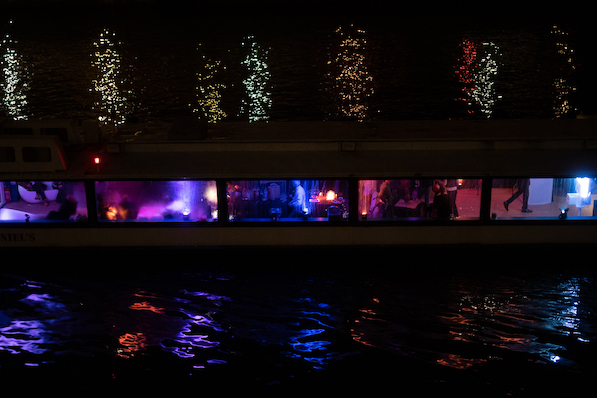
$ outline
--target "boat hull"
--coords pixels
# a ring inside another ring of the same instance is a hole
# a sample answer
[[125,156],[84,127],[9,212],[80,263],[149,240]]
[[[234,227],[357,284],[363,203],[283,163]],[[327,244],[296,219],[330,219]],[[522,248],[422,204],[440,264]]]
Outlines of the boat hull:
[[42,226],[7,227],[0,230],[0,247],[116,247],[139,246],[166,247],[223,247],[246,246],[260,247],[276,246],[396,246],[474,244],[493,245],[516,244],[596,244],[595,225],[591,223],[568,221],[562,224],[554,223],[545,224],[513,223],[485,225],[478,224],[402,226],[374,225],[286,226],[282,225],[211,227],[188,227],[178,225],[166,226],[125,226],[118,228],[60,226],[55,228]]

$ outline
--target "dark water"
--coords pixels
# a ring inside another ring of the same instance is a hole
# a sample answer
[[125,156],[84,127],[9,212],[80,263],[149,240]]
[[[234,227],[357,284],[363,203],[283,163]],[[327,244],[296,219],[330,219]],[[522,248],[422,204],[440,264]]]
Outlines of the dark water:
[[595,270],[586,259],[587,247],[450,247],[341,249],[335,248],[201,249],[5,250],[0,278],[0,378],[6,381],[3,386],[25,397],[67,389],[73,396],[92,391],[114,395],[166,393],[170,396],[221,395],[246,392],[371,395],[386,393],[389,387],[396,396],[446,395],[481,397],[590,396],[595,374],[597,295],[595,291]]
[[414,4],[388,7],[388,2],[323,2],[285,4],[231,2],[227,5],[184,7],[178,3],[136,6],[90,7],[47,7],[37,12],[30,8],[9,7],[0,17],[1,32],[5,38],[1,48],[6,69],[3,85],[5,113],[12,117],[105,118],[118,121],[133,117],[163,120],[190,114],[194,108],[217,120],[380,120],[474,118],[548,118],[595,114],[596,60],[594,51],[595,25],[581,12],[570,12],[575,7],[551,7],[543,1],[538,9],[508,3],[501,8],[456,2],[451,5],[432,3],[422,9]]

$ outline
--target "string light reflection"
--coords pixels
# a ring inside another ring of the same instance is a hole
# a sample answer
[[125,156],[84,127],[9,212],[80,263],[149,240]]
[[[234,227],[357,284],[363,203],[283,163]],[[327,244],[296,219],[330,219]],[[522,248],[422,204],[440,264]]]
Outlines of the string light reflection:
[[201,70],[197,74],[198,84],[196,88],[197,94],[197,106],[192,112],[201,114],[209,123],[216,123],[226,118],[228,114],[221,108],[222,97],[221,90],[227,88],[224,84],[217,82],[217,77],[220,71],[225,71],[225,67],[221,65],[221,61],[209,59],[203,54]]
[[459,82],[462,86],[461,90],[464,96],[456,100],[467,102],[468,114],[474,114],[478,111],[488,119],[492,116],[495,103],[502,97],[496,93],[495,86],[495,78],[499,72],[499,60],[501,56],[500,50],[498,46],[492,42],[482,42],[479,47],[473,42],[465,38],[460,45],[462,51],[462,55],[458,60],[455,72]]
[[553,110],[556,118],[561,118],[573,115],[575,110],[571,103],[571,94],[576,91],[576,88],[568,82],[576,68],[573,58],[574,50],[568,43],[568,39],[569,33],[554,25],[551,32],[557,38],[556,45],[558,54],[562,60],[561,75],[555,78],[553,84],[555,92],[555,97]]
[[368,100],[374,92],[373,83],[372,85],[373,78],[370,74],[366,65],[365,49],[367,43],[365,37],[365,30],[353,29],[349,32],[345,31],[341,26],[335,32],[341,37],[340,48],[334,59],[328,60],[329,71],[327,76],[331,82],[331,89],[332,93],[339,101],[338,109],[341,116],[347,117],[361,121],[365,119],[369,109]]
[[23,62],[22,56],[18,53],[14,47],[15,43],[7,33],[0,44],[2,51],[2,58],[0,61],[2,68],[2,73],[4,77],[3,82],[0,79],[0,86],[2,90],[2,102],[6,110],[7,116],[11,117],[15,120],[28,120],[25,109],[28,105],[27,94],[29,87],[30,75],[28,69]]
[[[93,79],[93,89],[101,95],[101,100],[94,104],[99,111],[98,121],[105,123],[110,123],[116,126],[124,124],[126,116],[129,112],[125,91],[122,87],[126,79],[121,76],[121,67],[122,57],[116,48],[120,43],[114,41],[115,33],[105,29],[100,35],[99,40],[93,42],[94,51],[92,54],[92,64],[99,72],[97,79]],[[126,94],[133,94],[129,90]]]
[[240,113],[247,113],[249,118],[249,123],[269,120],[268,112],[272,106],[272,102],[270,88],[270,80],[271,76],[267,62],[268,55],[269,51],[260,46],[255,40],[254,36],[249,36],[240,44],[244,47],[248,47],[248,53],[242,63],[246,68],[248,73],[248,77],[242,80],[245,87],[246,97],[242,100]]

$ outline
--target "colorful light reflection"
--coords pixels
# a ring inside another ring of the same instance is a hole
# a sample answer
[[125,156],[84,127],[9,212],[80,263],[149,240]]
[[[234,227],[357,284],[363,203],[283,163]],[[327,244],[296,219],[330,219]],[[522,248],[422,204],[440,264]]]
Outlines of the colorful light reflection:
[[[193,358],[197,362],[193,365],[193,369],[204,369],[206,364],[221,364],[227,362],[219,358],[216,351],[209,351],[216,349],[221,344],[212,337],[215,332],[223,332],[227,330],[212,319],[215,314],[214,309],[220,306],[222,302],[229,298],[208,293],[183,290],[180,297],[162,295],[147,291],[140,290],[130,296],[126,309],[128,316],[115,318],[114,329],[118,336],[119,345],[116,349],[116,356],[127,359],[132,358],[142,353],[150,347],[158,347],[181,358],[189,359]],[[186,296],[196,297],[190,301]]]
[[456,99],[467,103],[467,112],[474,115],[478,110],[485,118],[490,118],[493,113],[493,109],[497,100],[502,98],[497,94],[495,88],[495,78],[499,72],[499,60],[501,57],[500,48],[493,42],[483,42],[479,45],[468,39],[464,39],[460,45],[462,52],[462,56],[458,59],[454,74],[455,73],[461,86],[461,90],[464,96]]

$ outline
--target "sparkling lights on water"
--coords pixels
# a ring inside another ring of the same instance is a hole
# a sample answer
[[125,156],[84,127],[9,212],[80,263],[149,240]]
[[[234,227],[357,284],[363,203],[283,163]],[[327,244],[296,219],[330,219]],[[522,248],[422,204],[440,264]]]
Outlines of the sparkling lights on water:
[[222,100],[222,90],[227,87],[222,83],[218,82],[218,75],[226,69],[219,60],[212,60],[203,55],[201,69],[197,74],[198,83],[196,88],[197,94],[197,107],[193,109],[193,112],[201,114],[209,123],[216,123],[226,118],[227,114],[222,108],[221,104]]
[[463,97],[456,100],[463,101],[467,104],[469,114],[475,114],[477,111],[487,118],[491,118],[496,101],[502,97],[496,93],[495,84],[495,78],[499,72],[499,62],[501,55],[499,47],[492,42],[483,42],[479,45],[465,38],[460,45],[462,50],[462,54],[457,63],[455,73],[461,86]]
[[0,79],[0,87],[2,91],[2,104],[5,109],[6,115],[16,120],[27,120],[26,108],[28,104],[27,93],[29,90],[30,74],[26,65],[23,61],[23,57],[19,54],[15,48],[15,43],[9,34],[7,33],[0,44],[0,51],[2,55],[0,62],[2,70],[3,79]]
[[118,50],[119,42],[115,41],[115,33],[105,29],[100,35],[99,39],[93,42],[94,51],[91,55],[92,57],[92,65],[97,69],[98,73],[97,78],[92,80],[93,86],[93,90],[100,95],[100,100],[94,104],[99,113],[98,120],[104,123],[110,123],[116,126],[123,124],[129,111],[127,95],[132,93],[126,91],[123,87],[126,79],[121,75],[121,67],[122,57]]
[[248,49],[248,53],[242,63],[246,68],[248,75],[243,81],[246,97],[242,99],[240,114],[248,113],[249,123],[269,120],[269,116],[268,112],[272,106],[270,80],[271,76],[268,64],[268,56],[269,50],[264,48],[256,42],[254,36],[249,36],[240,44]]
[[571,97],[577,88],[570,83],[571,78],[576,67],[573,57],[575,51],[569,43],[569,33],[556,25],[554,25],[551,32],[556,38],[556,43],[557,53],[561,60],[562,65],[560,69],[561,74],[554,79],[553,85],[555,92],[555,98],[553,110],[556,118],[562,118],[572,116],[575,110],[571,103]]
[[[366,120],[376,112],[400,119],[411,117],[415,105],[428,106],[425,118],[447,117],[492,118],[502,94],[510,96],[510,101],[500,108],[498,117],[509,117],[524,110],[511,111],[508,105],[528,95],[537,97],[528,106],[541,102],[542,87],[553,92],[546,109],[531,112],[549,112],[557,118],[572,117],[579,111],[572,102],[578,100],[576,85],[583,88],[573,30],[557,25],[549,25],[543,33],[553,50],[539,55],[540,47],[532,48],[528,58],[541,70],[551,69],[549,73],[534,74],[523,54],[518,53],[522,47],[510,46],[508,36],[485,33],[477,35],[485,40],[469,38],[442,43],[443,48],[460,51],[453,71],[461,93],[454,97],[450,84],[440,84],[431,89],[421,86],[404,105],[405,92],[398,91],[409,84],[405,69],[419,61],[400,50],[399,44],[386,49],[394,54],[383,53],[383,38],[354,24],[328,30],[304,52],[298,55],[307,59],[295,67],[290,59],[288,67],[276,63],[285,59],[284,54],[295,54],[264,46],[260,41],[269,39],[265,34],[258,41],[255,36],[233,38],[231,49],[228,44],[216,43],[219,53],[215,56],[204,53],[205,48],[217,48],[211,41],[201,41],[198,52],[160,51],[160,43],[175,43],[176,39],[165,34],[144,46],[138,46],[133,37],[127,35],[126,48],[118,39],[121,35],[120,30],[102,29],[91,43],[86,38],[83,49],[78,49],[79,39],[32,54],[36,44],[20,34],[19,45],[6,28],[0,45],[2,112],[13,119],[28,119],[41,108],[45,115],[64,113],[85,114],[85,118],[97,117],[99,121],[119,126],[133,110],[143,109],[148,117],[180,111],[181,103],[185,112],[190,109],[211,123],[241,118],[250,122],[268,121],[286,108],[290,113],[303,107],[284,106],[285,99],[273,110],[273,95],[289,96],[289,100],[306,97],[312,104],[303,108],[321,111],[321,119]],[[128,48],[134,48],[136,60],[159,54],[162,60],[176,59],[176,65],[166,65],[171,74],[163,74],[158,67],[143,73],[127,62]],[[57,109],[48,98],[60,95],[81,85],[88,89],[86,96],[74,93],[76,104],[67,110]],[[436,92],[446,100],[456,98],[466,111],[453,115],[431,107]],[[149,85],[171,77],[166,86],[167,95],[149,95],[136,105],[137,94],[149,93]],[[306,91],[314,85],[296,81],[313,75],[321,90],[310,93]],[[63,73],[71,72],[85,80],[64,83]],[[527,93],[524,82],[530,78],[540,90]],[[317,65],[314,74],[304,74],[299,67]],[[413,73],[444,73],[435,67],[431,69],[421,68]],[[318,55],[318,46],[327,47],[327,54]],[[506,72],[517,74],[507,76],[500,71],[507,60]],[[399,61],[380,65],[386,58]],[[419,38],[404,36],[417,44]],[[438,53],[438,66],[445,62]],[[74,58],[82,52],[90,57]],[[443,95],[440,86],[450,87]],[[274,50],[277,57],[269,57]],[[502,59],[501,51],[508,54]]]
[[331,54],[328,63],[329,69],[327,76],[332,86],[328,88],[338,103],[338,111],[341,116],[361,121],[365,119],[369,110],[368,100],[374,94],[373,78],[369,72],[366,61],[366,47],[367,43],[364,30],[356,29],[351,25],[350,29],[337,28],[336,33],[340,38],[339,48],[336,54]]

